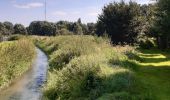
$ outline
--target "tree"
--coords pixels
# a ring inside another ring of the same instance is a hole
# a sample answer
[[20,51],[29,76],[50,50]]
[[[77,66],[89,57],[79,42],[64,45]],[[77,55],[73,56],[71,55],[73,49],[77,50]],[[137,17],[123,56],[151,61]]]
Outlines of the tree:
[[0,35],[4,35],[5,31],[6,31],[4,24],[0,22]]
[[56,28],[57,26],[58,30],[63,30],[63,29],[68,31],[73,32],[74,24],[74,23],[66,21],[60,21],[56,23]]
[[50,36],[51,35],[55,35],[55,34],[57,30],[56,26],[55,25],[55,24],[45,21],[35,21],[31,23],[28,28],[29,32],[29,34],[38,35],[46,35]]
[[64,28],[60,30],[59,29],[58,35],[73,35],[73,33],[68,30]]
[[120,43],[119,42],[123,44],[124,42],[128,43],[132,43],[134,42],[138,32],[134,29],[137,27],[138,27],[138,19],[137,19],[140,14],[140,5],[134,2],[125,3],[123,0],[122,2],[116,3],[117,2],[111,3],[103,8],[103,11],[101,15],[99,15],[97,25],[97,34],[100,35],[104,35],[102,34],[107,33],[111,38],[113,43],[118,44],[116,43]]
[[14,33],[14,27],[12,23],[7,21],[3,23],[6,31],[5,32],[4,34],[7,35],[9,35]]
[[14,30],[13,28],[13,24],[11,22],[7,22],[7,21],[3,23],[0,22],[0,34],[3,35],[9,35],[13,34]]
[[83,35],[83,31],[81,25],[80,24],[76,22],[75,24],[74,22],[73,32],[77,35]]
[[25,34],[23,35],[27,34],[27,31],[25,27],[21,24],[15,24],[14,27],[14,34]]
[[87,29],[88,27],[87,32],[87,34],[90,35],[94,35],[96,31],[96,24],[92,23],[87,23]]
[[79,22],[80,26],[82,24],[81,19],[80,17],[77,21],[78,24]]
[[147,5],[143,5],[139,8],[141,9],[141,14],[140,18],[141,22],[140,20],[141,24],[140,26],[142,27],[140,28],[142,33],[144,33],[149,36],[154,36],[154,33],[152,31],[152,26],[155,19],[155,15],[156,11],[155,12],[156,6],[155,4],[151,4]]
[[164,49],[169,48],[170,42],[169,44],[170,40],[169,41],[170,37],[170,28],[169,30],[170,22],[170,1],[168,0],[158,0],[157,7],[158,7],[157,10],[155,23],[153,28],[154,30],[157,34],[156,33],[159,48]]

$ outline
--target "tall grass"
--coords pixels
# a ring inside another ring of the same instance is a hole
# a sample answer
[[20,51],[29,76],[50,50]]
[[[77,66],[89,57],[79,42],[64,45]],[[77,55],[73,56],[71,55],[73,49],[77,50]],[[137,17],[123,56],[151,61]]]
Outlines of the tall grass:
[[31,42],[27,40],[21,39],[22,40],[8,42],[4,42],[0,43],[0,89],[4,88],[5,86],[9,85],[9,84],[12,80],[16,78],[22,74],[29,68],[32,63],[35,53],[35,46]]
[[46,86],[44,88],[44,99],[51,100],[92,100],[96,99],[103,100],[139,100],[140,96],[134,96],[135,92],[133,90],[135,86],[136,78],[135,80],[134,74],[130,67],[133,67],[128,65],[130,64],[123,63],[128,61],[128,55],[134,52],[133,48],[128,46],[122,47],[118,46],[116,47],[112,47],[109,42],[109,40],[97,37],[89,36],[58,36],[56,37],[35,37],[34,39],[36,44],[41,48],[48,54],[49,58],[49,62],[50,66],[48,74],[48,78]]

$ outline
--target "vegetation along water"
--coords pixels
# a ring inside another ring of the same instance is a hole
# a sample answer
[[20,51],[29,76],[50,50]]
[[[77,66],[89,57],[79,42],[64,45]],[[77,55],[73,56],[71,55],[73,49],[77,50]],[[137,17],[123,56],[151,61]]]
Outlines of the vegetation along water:
[[[0,13],[2,9],[2,15],[0,18],[0,26],[0,100],[170,100],[170,50],[170,0],[136,0],[136,2],[132,1],[123,0],[110,2],[106,0],[91,1],[87,0],[82,1],[80,0],[53,0],[34,2],[33,0],[2,0],[0,4]],[[42,19],[42,15],[37,15],[42,13],[42,7],[45,12],[45,20],[40,20],[34,21],[31,19]],[[15,9],[11,9],[9,4],[13,4]],[[11,22],[3,21],[11,18]],[[88,23],[95,18],[96,21]],[[34,11],[34,15],[31,16],[26,14],[32,14]],[[21,24],[16,22],[16,21],[21,22]],[[62,10],[53,12],[55,10]],[[103,6],[101,10],[101,5]]]

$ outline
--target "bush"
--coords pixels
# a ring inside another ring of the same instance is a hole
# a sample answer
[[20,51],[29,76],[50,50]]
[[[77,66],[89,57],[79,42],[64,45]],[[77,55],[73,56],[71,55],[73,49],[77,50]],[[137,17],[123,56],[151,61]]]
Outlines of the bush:
[[64,28],[63,27],[60,31],[59,29],[58,35],[73,35],[75,33],[68,31],[70,30],[68,30]]
[[9,36],[8,41],[12,41],[22,39],[24,36],[17,34],[15,35],[13,35]]
[[141,41],[139,45],[141,48],[145,49],[149,49],[154,47],[154,45],[152,41],[148,40],[144,41]]
[[145,49],[150,49],[156,47],[155,39],[154,38],[150,38],[144,34],[140,34],[142,35],[139,35],[137,39],[139,39],[137,41],[140,48]]

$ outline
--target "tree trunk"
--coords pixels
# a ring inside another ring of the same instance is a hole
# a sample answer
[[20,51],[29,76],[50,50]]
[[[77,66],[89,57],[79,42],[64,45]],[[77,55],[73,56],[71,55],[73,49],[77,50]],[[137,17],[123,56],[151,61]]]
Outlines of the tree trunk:
[[157,42],[158,40],[158,45],[159,49],[167,49],[169,47],[168,42],[168,37],[166,36],[162,36],[158,37],[158,38]]

